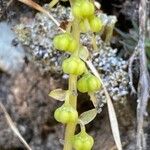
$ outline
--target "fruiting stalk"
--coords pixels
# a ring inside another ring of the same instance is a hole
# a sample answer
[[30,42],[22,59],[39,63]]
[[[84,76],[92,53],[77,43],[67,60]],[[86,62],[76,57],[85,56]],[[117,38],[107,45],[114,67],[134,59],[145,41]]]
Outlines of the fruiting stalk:
[[[89,150],[92,148],[94,141],[92,137],[86,133],[85,126],[81,126],[81,131],[78,135],[74,135],[77,123],[79,123],[80,117],[78,116],[77,109],[77,89],[81,92],[83,93],[94,92],[100,89],[100,85],[101,85],[99,81],[96,77],[89,73],[87,78],[85,76],[88,71],[86,67],[85,62],[80,58],[82,49],[81,47],[83,47],[80,43],[81,20],[82,21],[86,24],[83,24],[83,29],[87,29],[92,31],[92,32],[96,32],[100,31],[101,27],[101,23],[98,19],[98,18],[94,16],[94,10],[95,12],[94,4],[87,0],[87,1],[70,0],[71,9],[74,17],[73,21],[67,26],[67,32],[59,35],[55,36],[54,41],[54,47],[60,51],[69,52],[71,56],[63,61],[62,66],[63,72],[67,74],[69,74],[69,82],[68,89],[69,99],[67,94],[67,96],[65,100],[65,105],[62,106],[56,110],[54,116],[57,121],[66,124],[65,138],[64,142],[64,146],[63,150],[72,150],[72,148],[75,148],[76,150],[80,149]],[[96,45],[96,40],[94,44],[93,44],[95,49],[97,48]],[[80,76],[82,84],[79,80],[76,79]],[[89,23],[90,20],[90,25]],[[86,82],[87,79],[87,84]]]
[[[70,74],[69,77],[69,86],[68,88],[70,92],[70,105],[75,109],[76,109],[77,101],[77,76],[75,75]],[[75,123],[71,123],[67,124],[65,134],[65,139],[64,146],[63,150],[72,150],[72,141],[74,134],[77,122]],[[77,50],[71,55],[78,56],[79,47],[80,33],[78,26],[78,22],[75,18],[72,24],[72,35],[75,39],[76,40],[78,45],[77,48]]]

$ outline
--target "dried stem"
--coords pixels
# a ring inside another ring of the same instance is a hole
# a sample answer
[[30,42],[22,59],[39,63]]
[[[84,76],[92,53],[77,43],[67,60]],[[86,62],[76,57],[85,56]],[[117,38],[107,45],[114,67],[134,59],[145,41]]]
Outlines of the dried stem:
[[133,76],[132,71],[133,63],[135,59],[135,58],[137,55],[138,53],[136,48],[133,53],[129,59],[128,67],[128,71],[130,82],[129,83],[131,90],[131,94],[136,94],[136,92],[135,88],[133,84]]
[[[69,78],[69,91],[71,92],[70,97],[70,103],[74,109],[78,109],[76,108],[77,102],[77,76],[75,75],[71,75],[70,73]],[[71,142],[75,132],[76,124],[78,123],[69,123],[68,125],[67,123],[65,134],[65,142],[63,150],[72,150],[72,142]],[[78,47],[77,50],[71,55],[78,56],[79,45],[81,44],[79,44],[80,40],[80,31],[78,29],[78,20],[74,19],[72,23],[72,32],[71,30],[72,35],[76,40],[78,44]],[[70,3],[72,2],[71,0]]]
[[145,139],[143,130],[144,116],[146,113],[146,109],[148,101],[149,95],[149,76],[147,68],[147,62],[145,52],[145,39],[146,21],[146,0],[140,0],[139,11],[139,39],[137,47],[138,52],[139,50],[140,68],[140,76],[138,88],[138,98],[137,115],[137,149],[140,150],[145,150],[146,148],[146,141]]
[[25,146],[27,150],[32,150],[25,140],[22,136],[17,128],[9,115],[6,110],[6,109],[2,103],[0,101],[0,107],[4,113],[6,120],[9,126],[15,134],[20,140],[24,145]]
[[[70,75],[69,78],[69,90],[70,92],[69,101],[73,108],[76,109],[77,101],[77,91],[76,86],[77,80],[77,76],[73,75]],[[72,150],[72,142],[71,142],[74,135],[75,130],[76,126],[76,123],[69,123],[68,125],[67,123],[65,134],[65,141],[63,150]]]

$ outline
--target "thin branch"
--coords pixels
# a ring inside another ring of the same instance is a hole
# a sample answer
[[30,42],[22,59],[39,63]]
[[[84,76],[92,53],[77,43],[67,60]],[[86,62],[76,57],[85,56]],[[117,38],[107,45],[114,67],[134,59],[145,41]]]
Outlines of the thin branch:
[[16,127],[11,118],[7,112],[3,104],[0,102],[0,106],[2,110],[4,113],[6,120],[8,124],[12,130],[17,136],[27,149],[28,150],[32,150],[25,140],[24,139]]
[[132,71],[133,63],[135,59],[135,58],[138,54],[137,49],[135,49],[133,53],[129,59],[128,68],[129,80],[130,80],[129,84],[131,89],[131,94],[136,94],[136,92],[135,88],[133,84],[133,75]]

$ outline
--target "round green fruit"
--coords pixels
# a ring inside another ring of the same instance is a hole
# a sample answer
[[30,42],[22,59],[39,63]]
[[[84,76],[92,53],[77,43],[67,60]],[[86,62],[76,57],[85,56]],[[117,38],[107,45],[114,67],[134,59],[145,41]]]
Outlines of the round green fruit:
[[65,73],[67,74],[80,75],[84,73],[86,68],[85,64],[80,58],[76,57],[71,57],[66,59],[63,61],[62,67],[64,72]]
[[89,92],[93,92],[99,90],[101,86],[100,80],[96,77],[96,76],[92,75],[87,79],[88,85],[88,90]]
[[90,19],[89,20],[90,27],[92,32],[97,32],[101,31],[103,25],[102,24],[101,20],[97,17],[93,17]]
[[73,146],[75,150],[91,150],[93,146],[94,142],[93,138],[84,131],[81,131],[80,133],[74,136],[73,142]]
[[85,1],[83,0],[79,1],[76,1],[74,5],[73,4],[72,12],[75,17],[79,19],[83,19],[91,17],[93,14],[94,16],[95,7],[94,9],[94,4],[93,3],[88,1],[88,0]]
[[78,80],[77,85],[78,90],[83,93],[90,92],[94,92],[98,91],[101,87],[101,84],[98,78],[95,76],[89,73],[89,74],[84,75],[83,77]]
[[53,41],[54,45],[55,48],[62,51],[74,52],[77,48],[77,43],[75,39],[68,33],[62,33],[64,34],[60,34],[56,36],[55,37]]
[[70,38],[69,34],[63,33],[65,34],[60,34],[55,36],[53,42],[55,48],[60,50],[65,51],[67,50],[70,42]]
[[88,1],[83,1],[81,5],[81,11],[82,15],[84,18],[88,18],[94,15],[95,7],[94,9],[94,4]]
[[76,110],[71,106],[69,105],[64,105],[66,104],[63,105],[55,110],[54,116],[57,121],[63,123],[64,124],[68,123],[72,123],[76,122],[78,118],[78,114]]

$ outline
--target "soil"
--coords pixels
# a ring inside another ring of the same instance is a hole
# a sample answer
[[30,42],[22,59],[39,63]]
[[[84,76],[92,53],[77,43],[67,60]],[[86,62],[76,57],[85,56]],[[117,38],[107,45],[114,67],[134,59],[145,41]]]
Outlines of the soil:
[[[23,60],[23,64],[19,70],[13,72],[9,72],[8,70],[0,72],[0,101],[3,103],[12,119],[15,123],[20,132],[25,139],[29,144],[33,150],[62,150],[64,126],[60,124],[55,121],[53,115],[54,111],[61,103],[54,100],[47,95],[53,89],[60,87],[66,88],[66,80],[58,79],[48,75],[44,75],[38,70],[37,66],[28,59],[28,54],[26,51]],[[128,96],[126,100],[114,102],[115,109],[117,114],[123,147],[124,150],[135,150],[135,114],[136,106],[135,97]],[[136,0],[132,0],[132,3],[128,0],[116,0],[112,1],[108,0],[100,0],[102,6],[102,10],[107,13],[113,15],[117,15],[118,20],[116,27],[125,32],[128,32],[131,27],[132,29],[132,21],[133,17],[137,22],[137,10],[138,4]],[[97,116],[95,120],[90,123],[87,127],[87,131],[94,137],[95,143],[93,150],[114,150],[116,149],[110,127],[108,115],[106,106],[104,106],[103,111]],[[0,0],[0,17],[1,21],[9,23],[10,27],[17,24],[21,16],[24,16],[32,18],[36,12],[30,8],[16,1],[11,4],[7,6],[9,0]],[[25,149],[24,147],[9,127],[3,113],[0,109],[0,150],[21,150]],[[80,105],[78,108],[79,112],[90,108],[92,104],[86,101],[82,102],[82,99],[87,99],[87,97],[80,95],[79,97]],[[123,50],[121,46],[117,44],[117,40],[111,44],[121,50]],[[42,5],[47,1],[40,1],[40,4]],[[38,0],[35,2],[39,2]]]

